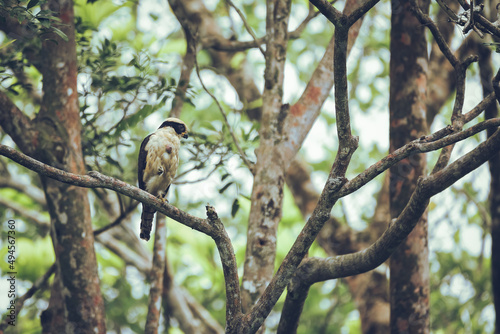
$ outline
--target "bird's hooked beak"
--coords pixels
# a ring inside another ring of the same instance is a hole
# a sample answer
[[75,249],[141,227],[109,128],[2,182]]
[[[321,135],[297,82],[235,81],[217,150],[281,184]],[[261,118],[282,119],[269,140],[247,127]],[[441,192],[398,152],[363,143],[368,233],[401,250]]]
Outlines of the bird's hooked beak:
[[188,134],[186,133],[183,134],[185,135],[181,136],[185,139],[189,138],[188,137]]

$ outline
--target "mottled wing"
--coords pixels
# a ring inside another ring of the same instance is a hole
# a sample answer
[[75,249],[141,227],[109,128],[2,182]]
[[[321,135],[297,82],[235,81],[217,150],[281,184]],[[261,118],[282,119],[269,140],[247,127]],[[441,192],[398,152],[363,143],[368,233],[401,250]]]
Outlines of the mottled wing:
[[138,163],[138,178],[139,188],[143,190],[146,190],[146,186],[144,181],[143,178],[147,162],[147,153],[146,146],[150,139],[151,135],[148,135],[143,141],[140,148],[139,152]]

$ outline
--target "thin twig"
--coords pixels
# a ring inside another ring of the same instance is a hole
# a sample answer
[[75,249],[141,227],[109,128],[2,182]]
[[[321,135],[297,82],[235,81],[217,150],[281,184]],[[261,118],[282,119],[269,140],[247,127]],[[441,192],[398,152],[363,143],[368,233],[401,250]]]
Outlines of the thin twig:
[[[182,184],[192,184],[204,181],[210,177],[217,169],[220,166],[221,162],[217,163],[214,168],[205,176],[196,180],[184,181],[174,181],[173,183],[177,185]],[[195,168],[191,169],[194,170],[195,170]]]
[[196,57],[195,58],[195,66],[197,75],[199,79],[201,85],[207,94],[213,99],[221,113],[224,119],[224,121],[230,133],[234,143],[242,159],[247,166],[252,172],[253,168],[253,164],[247,159],[246,155],[239,144],[237,138],[230,125],[226,114],[217,98],[209,91],[203,82],[201,76],[200,71]]
[[[15,307],[17,314],[19,314],[24,305],[25,301],[30,298],[40,289],[45,285],[48,280],[56,270],[56,264],[54,263],[46,272],[43,276],[39,277],[28,290],[25,294],[17,298]],[[8,322],[10,317],[7,317],[0,325],[0,332],[2,333],[9,326]]]
[[138,205],[138,202],[134,202],[134,203],[130,205],[127,209],[121,213],[119,217],[118,217],[111,223],[99,229],[93,231],[95,237],[102,233],[122,223],[125,218],[127,218],[131,212],[135,210],[135,209]]
[[247,31],[252,37],[260,51],[265,57],[265,52],[257,41],[258,39],[253,30],[248,23],[244,15],[243,14],[235,4],[230,0],[226,0],[227,3],[236,11],[243,23]]
[[[313,18],[317,17],[320,13],[319,11],[315,11],[314,8],[315,8],[310,2],[309,5],[309,10],[308,14],[304,20],[303,20],[295,30],[289,32],[289,39],[294,39],[299,38],[302,33],[307,26],[307,25]],[[335,1],[336,3],[336,0],[332,2],[332,5]]]

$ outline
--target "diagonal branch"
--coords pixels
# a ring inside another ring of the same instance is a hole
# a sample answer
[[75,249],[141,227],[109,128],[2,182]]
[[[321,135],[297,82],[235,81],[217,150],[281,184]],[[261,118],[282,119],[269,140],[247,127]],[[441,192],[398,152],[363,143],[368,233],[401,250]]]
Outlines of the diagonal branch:
[[193,216],[169,204],[163,202],[149,193],[115,178],[103,175],[97,172],[89,172],[89,175],[80,175],[67,172],[45,164],[37,160],[23,154],[5,145],[0,145],[0,155],[6,156],[19,164],[40,174],[61,182],[87,188],[105,188],[110,189],[153,207],[158,211],[175,220],[185,225],[210,236],[215,235],[215,230],[208,224],[206,220]]
[[253,30],[248,23],[243,14],[235,4],[230,0],[226,0],[227,3],[236,11],[243,23],[247,31],[252,37],[255,43],[259,49],[261,53],[265,56],[265,52],[257,41],[258,39],[253,31]]
[[358,252],[334,257],[322,258],[308,258],[304,260],[294,275],[290,283],[291,289],[294,293],[291,297],[294,303],[303,302],[311,285],[317,282],[360,274],[374,269],[387,260],[392,253],[413,229],[426,209],[431,197],[449,187],[458,180],[477,168],[484,163],[494,154],[500,150],[500,132],[498,129],[494,135],[464,156],[437,173],[421,179],[410,200],[398,218],[393,221],[385,232],[376,242],[366,249]]
[[345,15],[343,14],[334,7],[333,6],[329,1],[325,0],[310,0],[310,4],[311,3],[331,22],[335,25],[340,22],[341,19],[345,19]]
[[346,26],[350,27],[356,22],[365,14],[379,2],[381,0],[369,0],[365,2],[350,14],[347,18],[346,22]]
[[[143,190],[119,180],[96,172],[90,172],[89,175],[80,175],[69,173],[42,163],[11,148],[4,145],[0,145],[0,154],[9,158],[21,165],[35,171],[40,174],[59,181],[81,187],[92,188],[105,188],[110,189],[153,207],[159,212],[177,221],[182,224],[208,235],[214,240],[218,248],[225,251],[220,253],[224,271],[231,270],[236,274],[226,276],[233,281],[225,283],[232,286],[239,286],[236,261],[234,257],[234,251],[230,240],[220,220],[215,225],[213,219],[202,219],[191,215],[167,203],[164,203],[159,199]],[[227,300],[236,301],[240,300],[240,293],[239,289],[233,289],[228,292]],[[239,310],[236,309],[237,302],[227,304],[229,309],[233,304],[235,309],[231,308],[232,315],[238,314]]]
[[453,132],[452,127],[447,127],[439,131],[432,135],[417,139],[396,150],[368,168],[351,180],[347,182],[345,186],[340,190],[340,197],[346,196],[356,191],[374,178],[398,162],[413,154],[433,151],[447,146],[470,137],[483,130],[500,126],[500,119],[497,118],[482,122],[467,129],[450,135],[431,142],[425,142],[429,139],[433,138],[436,133],[448,131]]
[[200,83],[207,94],[213,99],[222,115],[225,123],[230,133],[234,143],[243,161],[250,171],[252,171],[254,166],[248,159],[245,153],[242,149],[236,136],[230,125],[228,120],[227,115],[216,97],[208,90],[203,81],[201,77],[200,71],[196,57],[195,57],[194,61],[197,75]]

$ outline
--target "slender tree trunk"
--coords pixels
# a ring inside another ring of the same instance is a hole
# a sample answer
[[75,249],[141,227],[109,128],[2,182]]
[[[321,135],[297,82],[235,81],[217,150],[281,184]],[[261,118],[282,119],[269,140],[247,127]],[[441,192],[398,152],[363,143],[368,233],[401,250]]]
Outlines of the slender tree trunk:
[[[96,257],[94,250],[94,241],[87,190],[83,188],[61,183],[49,178],[42,178],[52,223],[51,232],[57,265],[56,276],[52,289],[53,294],[47,310],[42,314],[43,333],[106,333],[103,298],[100,291]],[[40,67],[43,77],[43,99],[41,109],[35,121],[39,132],[35,142],[36,148],[34,154],[36,158],[55,167],[78,174],[85,174],[85,170],[81,145],[81,132],[77,88],[77,66],[73,4],[71,0],[52,0],[47,3],[49,8],[57,13],[63,24],[57,26],[68,36],[68,42],[54,35],[43,40]]]
[[[500,334],[500,154],[497,154],[489,160],[489,167],[491,179],[490,184],[489,203],[491,219],[492,253],[491,260],[493,299],[495,307],[496,316],[495,329],[495,333]],[[477,47],[479,58],[479,65],[481,82],[483,89],[483,97],[493,92],[492,79],[494,70],[492,64],[491,53],[491,49],[478,42]],[[498,117],[498,108],[496,103],[485,109],[485,118],[489,119]],[[492,136],[496,129],[487,129],[487,134],[488,138]]]
[[[427,133],[426,116],[427,68],[427,48],[424,27],[411,13],[409,1],[392,0],[391,36],[390,89],[390,152]],[[401,244],[391,257],[390,266],[391,333],[429,333],[429,279],[428,256],[427,215],[425,212],[405,242]],[[398,217],[407,203],[416,186],[419,176],[424,175],[426,168],[425,154],[418,154],[405,159],[390,169],[390,209],[392,218]],[[428,12],[429,4],[428,0],[421,0],[420,5],[424,12]]]
[[493,158],[489,160],[489,166],[491,175],[490,192],[489,197],[491,220],[492,224],[491,228],[492,244],[491,266],[492,272],[492,277],[493,297],[496,315],[495,330],[495,334],[500,334],[500,155],[498,152]]
[[291,2],[287,0],[268,0],[266,28],[268,39],[266,50],[265,86],[263,96],[262,120],[260,132],[260,145],[256,152],[257,160],[255,167],[255,176],[251,199],[251,207],[247,237],[247,244],[242,287],[242,295],[243,311],[247,312],[260,296],[272,278],[275,263],[277,231],[278,224],[282,216],[282,209],[283,189],[285,181],[285,161],[283,161],[279,145],[282,140],[285,127],[283,123],[289,110],[282,105],[282,95],[287,43],[288,39],[287,28]]

